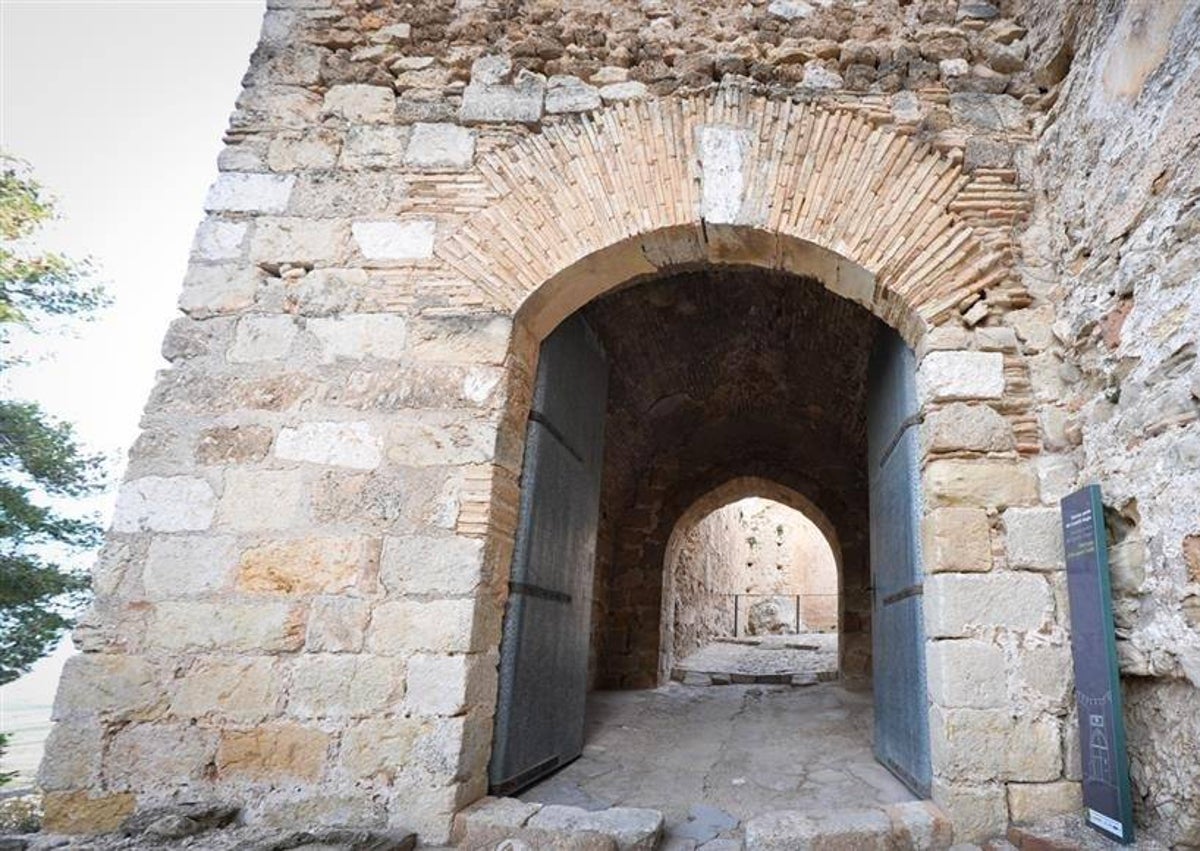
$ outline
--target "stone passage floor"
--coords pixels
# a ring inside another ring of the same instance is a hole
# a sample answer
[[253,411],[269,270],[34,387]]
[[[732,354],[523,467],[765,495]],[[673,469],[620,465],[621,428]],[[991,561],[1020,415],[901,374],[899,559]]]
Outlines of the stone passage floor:
[[657,690],[592,693],[589,700],[586,747],[581,758],[520,796],[522,800],[601,809],[611,806],[643,807],[662,811],[666,821],[665,837],[693,839],[701,843],[718,836],[740,837],[740,824],[760,814],[781,809],[822,816],[833,810],[862,810],[915,799],[906,788],[872,758],[870,744],[872,721],[871,695],[829,683],[804,688],[752,685],[693,687],[673,683]]
[[803,633],[790,635],[772,635],[752,638],[722,639],[707,645],[676,663],[671,678],[691,684],[703,684],[703,676],[720,685],[724,677],[733,682],[745,678],[751,681],[762,681],[777,677],[779,682],[789,682],[794,678],[809,681],[837,677],[838,637],[836,633]]

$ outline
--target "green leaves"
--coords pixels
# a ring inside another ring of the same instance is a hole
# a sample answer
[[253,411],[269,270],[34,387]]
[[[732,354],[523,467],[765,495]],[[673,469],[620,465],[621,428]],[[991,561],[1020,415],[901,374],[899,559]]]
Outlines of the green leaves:
[[[0,399],[0,686],[18,677],[53,648],[72,623],[72,614],[83,603],[89,585],[86,576],[65,566],[75,553],[99,545],[103,532],[95,521],[62,511],[69,502],[96,492],[104,486],[103,457],[83,451],[70,425],[53,419],[34,403]],[[53,207],[22,163],[0,154],[0,336],[5,351],[0,358],[0,370],[22,359],[6,350],[11,343],[5,326],[18,324],[36,334],[38,320],[67,315],[85,318],[108,301],[102,289],[84,281],[89,268],[52,253],[37,253],[28,242],[39,227],[53,216]]]

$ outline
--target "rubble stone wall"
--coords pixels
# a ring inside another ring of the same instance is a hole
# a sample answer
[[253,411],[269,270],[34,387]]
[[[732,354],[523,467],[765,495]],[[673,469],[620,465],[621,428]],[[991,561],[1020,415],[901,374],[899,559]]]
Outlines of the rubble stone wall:
[[[196,239],[162,373],[149,402],[96,577],[96,601],[62,680],[43,775],[48,829],[112,830],[128,812],[178,797],[237,801],[253,822],[407,824],[428,844],[446,840],[453,813],[485,794],[499,638],[517,504],[523,436],[539,342],[563,317],[626,282],[716,265],[758,267],[816,280],[899,330],[920,358],[927,628],[935,796],[965,840],[1078,804],[1066,607],[1055,502],[1079,481],[1101,478],[1119,535],[1120,620],[1141,818],[1164,836],[1195,838],[1195,738],[1186,726],[1160,722],[1194,696],[1197,594],[1195,369],[1196,5],[1020,2],[777,0],[732,3],[271,0]],[[644,481],[646,494],[681,493],[681,469]],[[693,500],[722,482],[694,482]]]

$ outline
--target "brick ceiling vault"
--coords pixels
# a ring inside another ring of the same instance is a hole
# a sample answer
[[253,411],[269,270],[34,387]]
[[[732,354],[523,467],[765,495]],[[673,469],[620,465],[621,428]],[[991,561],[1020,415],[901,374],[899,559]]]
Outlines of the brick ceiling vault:
[[[1012,268],[1011,227],[1029,206],[1022,190],[991,175],[969,176],[942,154],[886,126],[875,126],[869,113],[850,105],[769,100],[729,88],[710,94],[619,104],[573,121],[553,124],[481,159],[479,169],[490,199],[443,242],[438,254],[484,291],[497,308],[515,313],[549,282],[559,281],[568,306],[553,313],[553,323],[622,280],[715,256],[704,214],[701,130],[712,127],[731,128],[746,141],[739,178],[745,183],[731,231],[753,232],[756,245],[735,259],[821,277],[820,269],[802,268],[806,254],[793,246],[818,245],[865,271],[874,290],[858,300],[913,342],[928,324],[937,324],[963,297],[982,290],[1018,288]],[[684,234],[698,242],[699,253],[654,241],[662,233]],[[608,279],[589,293],[588,274]]]

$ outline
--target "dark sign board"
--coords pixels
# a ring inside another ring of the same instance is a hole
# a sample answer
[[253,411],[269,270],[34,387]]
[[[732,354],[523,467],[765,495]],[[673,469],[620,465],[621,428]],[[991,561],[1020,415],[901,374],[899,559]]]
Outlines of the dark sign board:
[[1126,845],[1134,841],[1134,828],[1113,620],[1109,571],[1100,487],[1092,484],[1061,499],[1061,508],[1071,621],[1071,639],[1079,720],[1084,818],[1095,830]]

